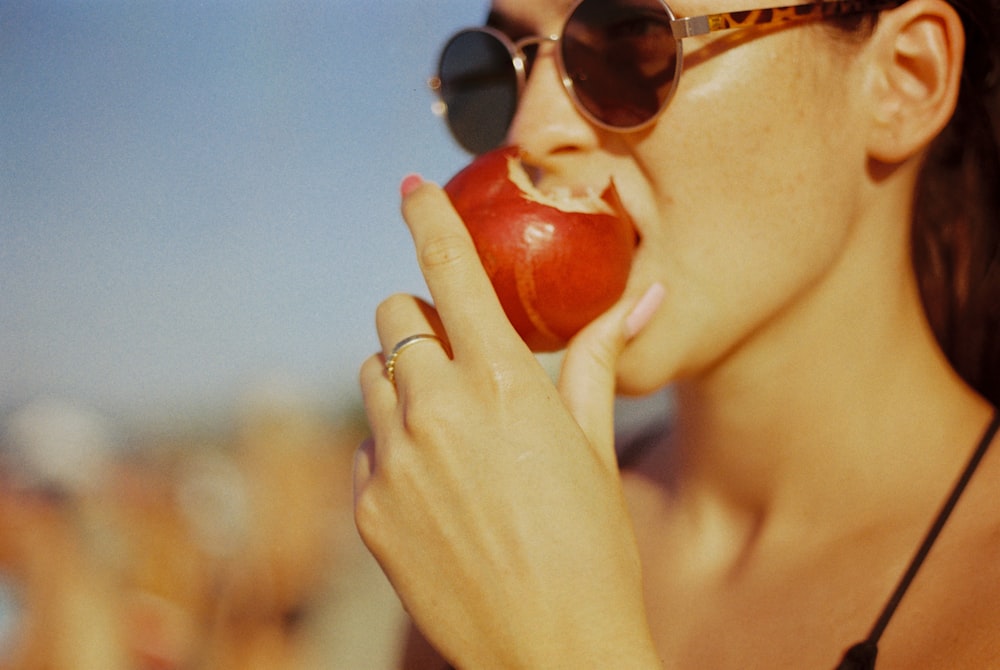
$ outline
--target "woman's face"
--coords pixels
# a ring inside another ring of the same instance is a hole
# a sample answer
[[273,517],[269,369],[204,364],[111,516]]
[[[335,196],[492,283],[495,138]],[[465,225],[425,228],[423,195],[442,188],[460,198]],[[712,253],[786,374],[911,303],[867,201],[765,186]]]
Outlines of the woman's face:
[[[666,301],[645,331],[629,345],[620,362],[619,382],[624,393],[647,392],[677,378],[696,376],[752,345],[811,295],[836,266],[852,236],[866,156],[851,116],[859,112],[850,91],[858,79],[845,43],[837,42],[816,25],[793,24],[778,28],[755,28],[684,40],[685,67],[676,94],[653,127],[631,134],[614,133],[592,125],[577,112],[560,83],[551,46],[544,46],[535,64],[507,139],[523,147],[531,163],[539,169],[541,183],[600,186],[612,175],[642,236],[627,294],[633,298],[657,280],[667,288]],[[492,7],[499,27],[545,35],[559,32],[571,3],[564,0],[497,0]],[[766,6],[767,0],[741,0],[677,0],[670,5],[679,17]]]

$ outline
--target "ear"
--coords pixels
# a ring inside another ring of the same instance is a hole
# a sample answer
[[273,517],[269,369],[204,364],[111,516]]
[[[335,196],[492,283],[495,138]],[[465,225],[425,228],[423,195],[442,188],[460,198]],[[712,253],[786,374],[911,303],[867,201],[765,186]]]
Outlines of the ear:
[[882,12],[871,40],[873,76],[871,80],[872,120],[869,153],[871,158],[886,163],[900,163],[921,152],[947,124],[954,111],[961,77],[964,49],[964,30],[959,16],[946,0],[909,0],[895,9]]

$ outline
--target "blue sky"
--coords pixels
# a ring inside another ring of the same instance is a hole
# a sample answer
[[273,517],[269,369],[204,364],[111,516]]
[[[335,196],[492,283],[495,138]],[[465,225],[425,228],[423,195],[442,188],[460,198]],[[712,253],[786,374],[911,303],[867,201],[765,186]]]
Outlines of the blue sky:
[[443,182],[467,161],[429,110],[432,98],[425,85],[441,41],[457,28],[483,20],[486,1],[321,2],[96,0],[0,2],[0,410],[40,397],[58,396],[125,418],[172,415],[228,403],[259,380],[277,376],[314,390],[334,404],[353,401],[357,364],[377,346],[371,317],[378,300],[394,291],[425,293],[398,209],[398,183],[410,171]]

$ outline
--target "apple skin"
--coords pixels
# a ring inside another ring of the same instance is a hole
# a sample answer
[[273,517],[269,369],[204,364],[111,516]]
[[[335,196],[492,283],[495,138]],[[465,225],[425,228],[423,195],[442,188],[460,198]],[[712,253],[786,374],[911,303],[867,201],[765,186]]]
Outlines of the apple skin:
[[520,151],[515,147],[503,147],[480,156],[453,177],[444,188],[468,228],[482,262],[511,324],[533,352],[550,352],[564,348],[571,337],[615,303],[625,290],[637,242],[637,233],[611,182],[599,198],[560,199],[534,191],[520,162]]

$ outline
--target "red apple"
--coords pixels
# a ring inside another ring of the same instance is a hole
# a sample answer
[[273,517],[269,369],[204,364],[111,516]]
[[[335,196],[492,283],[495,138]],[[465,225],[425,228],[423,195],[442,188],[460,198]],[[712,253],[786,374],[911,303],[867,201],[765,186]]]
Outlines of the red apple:
[[486,271],[513,326],[534,352],[553,351],[563,348],[571,337],[618,300],[626,285],[637,240],[636,231],[611,182],[601,194],[544,193],[535,187],[523,166],[517,147],[502,147],[479,157],[449,181],[444,188],[469,230]]

